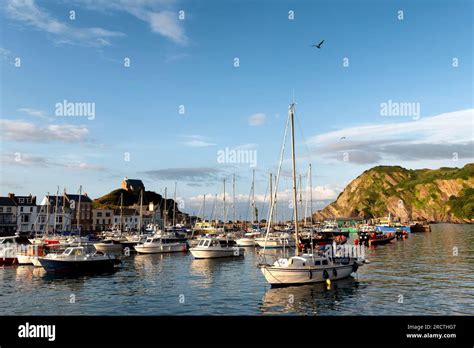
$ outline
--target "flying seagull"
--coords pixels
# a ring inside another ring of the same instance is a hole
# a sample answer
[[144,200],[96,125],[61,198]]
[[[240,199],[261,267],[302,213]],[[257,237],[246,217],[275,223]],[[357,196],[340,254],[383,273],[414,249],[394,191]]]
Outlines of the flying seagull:
[[321,49],[321,45],[325,42],[324,41],[323,39],[319,44],[315,45],[317,44],[310,45],[313,47],[317,47],[315,48]]
[[340,138],[340,140],[345,139],[347,138],[344,136]]

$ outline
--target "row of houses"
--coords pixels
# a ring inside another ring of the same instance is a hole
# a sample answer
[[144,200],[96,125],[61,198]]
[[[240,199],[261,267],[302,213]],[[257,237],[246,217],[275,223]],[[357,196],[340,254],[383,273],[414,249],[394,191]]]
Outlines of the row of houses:
[[78,231],[80,225],[80,232],[87,233],[108,230],[114,228],[121,228],[125,230],[138,230],[141,226],[145,226],[150,223],[162,224],[161,212],[152,205],[142,208],[142,218],[140,223],[140,207],[136,206],[120,209],[93,209],[91,199],[85,194],[79,195],[65,193],[61,195],[46,195],[39,205],[35,196],[17,196],[13,193],[9,193],[7,197],[0,197],[0,236],[12,235],[18,232],[40,232]]

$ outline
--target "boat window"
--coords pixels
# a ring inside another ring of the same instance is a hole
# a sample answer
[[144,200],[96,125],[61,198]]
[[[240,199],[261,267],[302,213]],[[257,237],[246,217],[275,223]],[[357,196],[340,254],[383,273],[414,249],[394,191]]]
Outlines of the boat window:
[[210,240],[206,240],[204,243],[204,246],[207,247],[210,245]]
[[321,265],[321,261],[315,261],[315,266]]
[[328,265],[328,260],[323,260],[322,263],[324,265]]
[[67,248],[64,252],[65,255],[70,255],[72,250],[72,248]]

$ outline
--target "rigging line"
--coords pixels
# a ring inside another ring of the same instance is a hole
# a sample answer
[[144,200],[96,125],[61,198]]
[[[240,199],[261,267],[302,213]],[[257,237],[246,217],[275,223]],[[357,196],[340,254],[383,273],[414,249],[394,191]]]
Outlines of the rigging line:
[[303,140],[303,143],[309,158],[310,162],[314,162],[314,159],[310,150],[307,143],[306,138],[304,135],[302,127],[298,117],[295,114],[295,117],[298,128],[299,131]]
[[[282,143],[281,153],[280,158],[279,165],[277,173],[277,177],[275,187],[275,195],[276,195],[278,188],[279,181],[283,162],[285,146],[287,137],[288,129],[288,127],[290,123],[290,114],[288,114],[288,116]],[[267,230],[265,236],[264,246],[264,250],[265,250],[269,232],[270,232],[271,219],[274,207],[275,197],[274,195],[270,209],[268,213],[267,222]]]

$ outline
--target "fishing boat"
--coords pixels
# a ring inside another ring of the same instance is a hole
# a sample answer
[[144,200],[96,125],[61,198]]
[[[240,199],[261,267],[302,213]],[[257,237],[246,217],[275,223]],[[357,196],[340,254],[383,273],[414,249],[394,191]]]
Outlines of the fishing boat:
[[355,245],[356,244],[371,246],[385,244],[389,243],[397,237],[392,233],[384,233],[375,231],[371,231],[366,229],[360,231],[358,235],[358,239],[354,240]]
[[194,258],[199,259],[219,258],[228,257],[240,257],[244,255],[244,249],[238,246],[235,241],[231,239],[210,237],[205,237],[200,239],[198,245],[190,249],[190,251],[194,257]]
[[38,257],[38,260],[43,268],[48,272],[86,273],[101,273],[114,271],[121,263],[119,259],[112,255],[95,252],[89,252],[85,246],[77,246],[75,247],[68,247],[63,253],[59,254],[52,253],[42,257]]
[[[274,286],[282,286],[306,284],[341,279],[348,277],[364,264],[364,260],[361,256],[349,257],[345,255],[339,255],[333,251],[329,254],[312,253],[300,255],[298,248],[295,248],[295,255],[288,258],[279,258],[272,263],[267,261],[265,254],[263,252],[263,259],[258,265],[267,282]],[[285,132],[278,173],[277,178],[278,183],[282,166],[286,136],[288,128],[288,124],[291,124],[292,169],[293,183],[293,214],[295,229],[295,239],[298,240],[299,227],[298,224],[298,210],[296,184],[296,165],[294,131],[294,111],[295,103],[289,105],[287,126]],[[267,225],[267,238],[270,231],[270,226],[273,207],[272,203],[269,214],[269,222]]]
[[383,218],[379,219],[379,223],[376,225],[376,229],[378,232],[387,233],[396,233],[398,229],[398,231],[404,232],[404,234],[407,234],[411,232],[410,227],[411,226],[406,226],[400,223],[392,221],[391,214],[389,214],[388,217]]
[[135,251],[142,254],[162,253],[179,252],[187,251],[187,243],[180,241],[175,238],[168,238],[156,236],[148,237],[144,243],[138,244],[134,246]]

